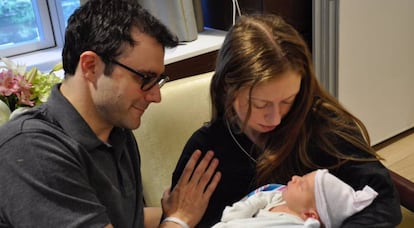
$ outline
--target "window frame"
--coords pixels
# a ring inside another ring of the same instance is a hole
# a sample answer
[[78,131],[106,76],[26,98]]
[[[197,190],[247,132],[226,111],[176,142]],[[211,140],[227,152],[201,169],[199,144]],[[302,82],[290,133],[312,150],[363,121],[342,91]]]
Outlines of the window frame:
[[49,7],[54,5],[55,9],[57,5],[51,0],[31,0],[32,5],[34,9],[35,17],[37,21],[39,32],[41,38],[39,41],[35,41],[26,43],[20,43],[10,45],[10,47],[6,47],[1,49],[2,57],[10,57],[32,52],[44,49],[56,47],[58,38],[55,35],[55,29],[53,23],[54,17],[57,17],[57,12],[55,15],[51,15]]

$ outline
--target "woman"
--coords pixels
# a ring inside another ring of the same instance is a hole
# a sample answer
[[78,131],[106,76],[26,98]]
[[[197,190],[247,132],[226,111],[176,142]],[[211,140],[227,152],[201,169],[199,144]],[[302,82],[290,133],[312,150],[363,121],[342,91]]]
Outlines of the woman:
[[402,220],[398,196],[390,178],[388,171],[380,162],[379,157],[371,147],[367,131],[362,122],[350,113],[319,85],[315,75],[309,50],[298,32],[279,17],[272,15],[244,16],[229,30],[218,56],[216,70],[211,83],[212,118],[210,122],[195,132],[186,144],[173,176],[173,187],[176,183],[194,149],[213,150],[220,161],[218,169],[222,174],[222,179],[211,199],[207,211],[198,227],[208,227],[218,221],[225,206],[232,204],[257,187],[269,183],[287,183],[292,175],[303,175],[313,170],[326,168],[333,174],[356,189],[361,189],[367,184],[380,194],[371,205],[361,212],[344,221],[342,227],[394,227]]

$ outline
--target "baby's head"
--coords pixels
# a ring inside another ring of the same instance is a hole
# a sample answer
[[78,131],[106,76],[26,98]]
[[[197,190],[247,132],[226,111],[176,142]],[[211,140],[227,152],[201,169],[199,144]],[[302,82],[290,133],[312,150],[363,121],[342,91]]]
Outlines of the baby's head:
[[304,219],[309,218],[313,218],[319,220],[319,215],[316,208],[315,191],[315,177],[317,172],[315,171],[307,174],[303,176],[293,176],[282,193],[282,196],[288,207],[291,210],[297,214]]
[[346,218],[362,210],[370,204],[378,194],[373,189],[366,185],[361,191],[356,191],[350,186],[338,178],[331,174],[325,169],[319,169],[301,177],[295,176],[292,179],[287,185],[287,187],[283,193],[283,197],[288,207],[292,210],[299,214],[304,218],[314,218],[319,220],[327,227],[339,227]]

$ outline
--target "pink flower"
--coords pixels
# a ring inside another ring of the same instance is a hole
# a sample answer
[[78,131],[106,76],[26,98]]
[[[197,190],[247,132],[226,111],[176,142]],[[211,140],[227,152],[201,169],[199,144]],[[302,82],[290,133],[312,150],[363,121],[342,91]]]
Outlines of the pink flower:
[[15,83],[13,79],[13,71],[11,70],[2,70],[4,71],[0,71],[0,95],[3,96],[9,96],[16,92],[16,89],[14,85]]
[[50,92],[53,85],[60,82],[62,80],[53,73],[62,69],[62,64],[60,63],[54,66],[51,72],[47,73],[42,73],[35,67],[26,72],[26,66],[17,64],[6,58],[0,57],[0,100],[4,102],[9,108],[12,111],[20,107],[34,106],[45,102]]
[[16,105],[21,105],[34,106],[34,101],[31,101],[31,92],[32,84],[26,80],[26,78],[18,73],[19,74],[14,74],[13,70],[7,69],[9,70],[0,70],[0,98],[12,107],[9,108],[13,111],[16,107]]
[[32,84],[27,81],[24,76],[18,75],[17,74],[13,80],[15,82],[14,87],[15,85],[16,92],[15,93],[18,98],[19,102],[17,103],[22,104],[23,104],[31,106],[34,106],[34,102],[30,100],[31,96],[31,92]]

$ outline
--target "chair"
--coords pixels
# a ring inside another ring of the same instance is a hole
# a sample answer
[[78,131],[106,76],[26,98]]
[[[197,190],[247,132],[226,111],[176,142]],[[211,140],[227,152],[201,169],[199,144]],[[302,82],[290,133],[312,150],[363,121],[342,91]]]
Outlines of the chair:
[[162,98],[162,102],[158,104],[151,104],[148,109],[144,114],[141,121],[141,125],[134,133],[139,145],[141,157],[141,163],[142,180],[144,188],[144,196],[147,206],[160,206],[160,201],[163,191],[170,186],[173,171],[185,144],[193,132],[202,126],[202,124],[208,121],[211,115],[209,93],[210,82],[213,72],[202,74],[168,82],[161,90]]
[[403,219],[402,223],[397,227],[402,228],[410,228],[414,227],[414,183],[391,170],[389,170],[390,172],[391,177],[396,187],[398,192],[399,192],[401,205],[402,207]]

